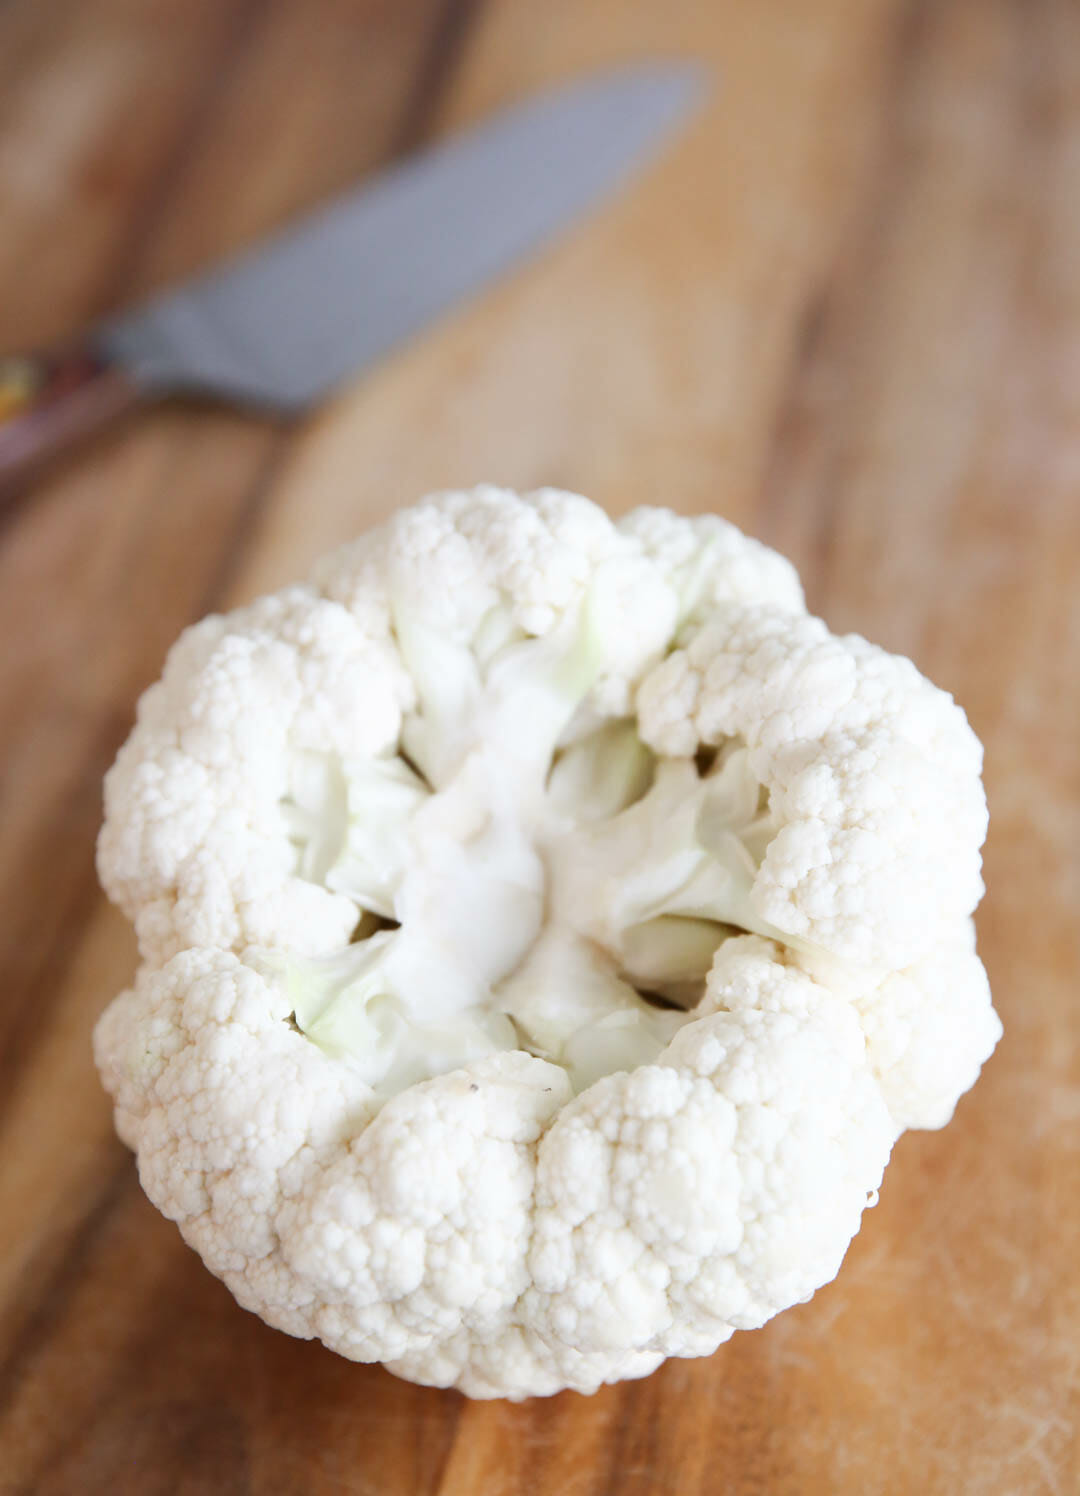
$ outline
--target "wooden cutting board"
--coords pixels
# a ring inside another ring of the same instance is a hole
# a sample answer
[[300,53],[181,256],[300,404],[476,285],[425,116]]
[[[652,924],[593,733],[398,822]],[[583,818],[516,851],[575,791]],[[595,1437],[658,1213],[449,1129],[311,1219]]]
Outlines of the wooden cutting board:
[[[1077,1061],[1080,868],[1080,10],[1065,0],[491,0],[9,0],[0,7],[0,336],[4,351],[40,341],[240,245],[398,151],[548,83],[614,59],[696,54],[722,79],[709,110],[657,166],[541,259],[423,336],[297,430],[208,408],[172,407],[136,419],[52,473],[3,516],[0,532],[0,950],[0,1488],[5,1493],[544,1496],[1072,1493],[1080,1490],[1076,1384],[1080,1359],[1080,1068]],[[963,701],[985,742],[993,821],[980,934],[1007,1037],[949,1130],[905,1138],[836,1284],[708,1360],[670,1363],[645,1382],[512,1407],[414,1387],[273,1332],[239,1309],[143,1198],[89,1061],[92,1020],[134,967],[131,937],[97,892],[91,860],[102,776],[175,632],[198,615],[301,573],[310,556],[431,488],[483,480],[578,487],[616,512],[642,500],[725,514],[792,555],[826,619],[904,652]]]

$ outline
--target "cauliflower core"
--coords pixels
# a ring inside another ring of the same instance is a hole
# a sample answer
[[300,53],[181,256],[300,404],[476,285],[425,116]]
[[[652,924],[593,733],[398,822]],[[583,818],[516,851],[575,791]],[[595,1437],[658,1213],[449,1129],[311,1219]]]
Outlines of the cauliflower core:
[[325,560],[310,582],[195,626],[176,645],[108,779],[98,863],[105,888],[136,923],[144,966],[98,1023],[96,1057],[148,1194],[242,1302],[273,1324],[419,1381],[514,1399],[646,1374],[667,1355],[698,1355],[809,1295],[835,1273],[901,1129],[944,1124],[1000,1034],[972,937],[985,818],[979,746],[958,707],[906,662],[809,619],[791,566],[722,521],[641,509],[617,524],[576,495],[482,489],[434,496]]

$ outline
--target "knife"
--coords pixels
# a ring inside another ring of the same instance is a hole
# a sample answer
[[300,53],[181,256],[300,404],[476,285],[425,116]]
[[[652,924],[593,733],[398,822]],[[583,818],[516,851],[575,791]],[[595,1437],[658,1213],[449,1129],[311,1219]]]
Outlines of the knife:
[[626,178],[688,114],[702,94],[702,71],[690,63],[619,68],[552,91],[399,163],[246,253],[90,330],[78,343],[40,354],[0,360],[0,490],[7,490],[40,461],[134,407],[172,394],[205,394],[278,415],[300,412],[544,242]]

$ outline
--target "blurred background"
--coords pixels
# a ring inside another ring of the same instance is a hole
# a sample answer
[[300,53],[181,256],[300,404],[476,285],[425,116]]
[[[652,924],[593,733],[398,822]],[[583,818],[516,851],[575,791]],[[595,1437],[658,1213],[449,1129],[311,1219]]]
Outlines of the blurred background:
[[[716,80],[706,105],[661,157],[539,256],[427,329],[303,420],[288,423],[189,400],[134,415],[25,486],[0,512],[0,1005],[0,1490],[7,1492],[604,1493],[1069,1492],[1078,1489],[1080,1090],[1075,1009],[1080,941],[1080,11],[1070,0],[234,0],[3,0],[0,15],[0,354],[38,347],[238,249],[384,164],[553,83],[617,61],[698,57]],[[134,969],[131,938],[98,892],[92,863],[103,775],[180,628],[302,573],[312,556],[433,488],[483,481],[578,488],[616,512],[641,502],[723,514],[788,554],[801,569],[813,611],[905,654],[960,699],[985,743],[993,823],[979,933],[1007,1037],[947,1133],[907,1135],[837,1284],[706,1362],[671,1363],[646,1382],[524,1407],[467,1405],[279,1336],[238,1310],[141,1196],[88,1057],[92,1020]]]

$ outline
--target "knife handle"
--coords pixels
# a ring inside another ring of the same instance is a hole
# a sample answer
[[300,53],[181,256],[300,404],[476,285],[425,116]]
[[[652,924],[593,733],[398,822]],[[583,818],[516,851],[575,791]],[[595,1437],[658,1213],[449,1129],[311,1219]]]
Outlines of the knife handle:
[[0,358],[0,497],[10,498],[45,460],[68,448],[142,402],[143,394],[120,368],[106,363],[85,346],[76,346],[51,354]]

